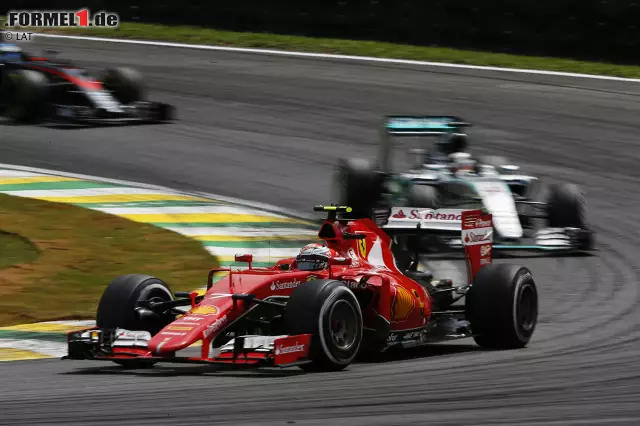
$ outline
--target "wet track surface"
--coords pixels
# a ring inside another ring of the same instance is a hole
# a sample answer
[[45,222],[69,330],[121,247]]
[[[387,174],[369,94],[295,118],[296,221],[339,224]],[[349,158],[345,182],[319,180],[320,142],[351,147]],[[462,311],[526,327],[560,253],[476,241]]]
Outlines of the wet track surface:
[[511,259],[532,269],[541,294],[538,329],[528,349],[502,352],[482,351],[469,340],[411,352],[405,357],[393,356],[383,362],[359,363],[340,373],[309,375],[294,370],[227,373],[200,367],[160,366],[148,371],[125,371],[107,364],[51,360],[0,364],[0,424],[194,424],[203,420],[209,424],[400,425],[429,423],[447,425],[640,424],[640,295],[638,289],[638,185],[640,181],[638,137],[640,84],[479,72],[436,73],[427,68],[285,58],[95,43],[50,41],[36,46],[58,46],[65,56],[91,68],[130,64],[147,75],[153,98],[177,104],[181,121],[171,125],[69,130],[0,125],[1,162],[139,181],[263,201],[309,213],[312,205],[329,201],[329,173],[340,155],[375,156],[378,123],[383,114],[456,114],[477,125],[470,131],[474,153],[498,153],[509,157],[543,179],[581,183],[587,191],[589,218],[596,230],[601,251],[595,257],[550,259]]

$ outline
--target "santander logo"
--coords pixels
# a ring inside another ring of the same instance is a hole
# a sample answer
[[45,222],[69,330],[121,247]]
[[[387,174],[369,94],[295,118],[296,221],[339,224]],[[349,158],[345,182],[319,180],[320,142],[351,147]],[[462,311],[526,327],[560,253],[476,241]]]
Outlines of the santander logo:
[[275,348],[275,353],[276,355],[293,353],[304,352],[305,348],[304,344],[301,345],[296,342],[294,345],[290,346],[284,346],[280,345]]
[[391,217],[394,219],[417,220],[427,220],[450,221],[461,221],[462,217],[462,212],[458,210],[439,210],[441,211],[430,209],[409,209],[407,214],[403,209],[397,209],[393,208]]

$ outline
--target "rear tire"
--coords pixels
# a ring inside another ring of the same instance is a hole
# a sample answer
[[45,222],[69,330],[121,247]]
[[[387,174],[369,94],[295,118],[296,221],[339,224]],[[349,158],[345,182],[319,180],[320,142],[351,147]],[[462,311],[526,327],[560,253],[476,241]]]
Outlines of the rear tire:
[[300,366],[304,371],[338,371],[344,369],[354,360],[358,353],[363,340],[363,320],[360,306],[354,294],[341,281],[331,280],[316,280],[304,283],[295,289],[289,298],[284,317],[286,330],[290,335],[301,334],[311,334],[310,357],[313,363]]
[[367,218],[371,218],[373,214],[373,209],[380,197],[380,183],[378,174],[374,170],[372,164],[367,159],[341,159],[337,168],[336,181],[339,203],[348,206],[352,208],[352,213],[342,215],[349,219]]
[[130,104],[144,100],[145,94],[145,90],[142,75],[134,69],[128,68],[113,68],[106,71],[102,77],[103,84],[106,89],[112,91],[114,97],[123,104]]
[[480,269],[474,280],[473,284],[466,297],[466,311],[476,343],[483,347],[495,349],[513,349],[526,347],[533,334],[537,322],[538,310],[538,298],[537,289],[531,273],[527,268],[508,264],[490,264]]
[[[157,299],[164,301],[173,300],[173,296],[167,284],[157,278],[147,275],[131,274],[118,277],[107,286],[100,300],[97,311],[96,320],[97,327],[114,329],[121,328],[128,330],[142,330],[147,331],[153,335],[157,334],[166,324],[161,321],[141,321],[137,316],[135,310],[139,301]],[[113,361],[117,364],[130,368],[151,367],[155,362],[132,360]]]

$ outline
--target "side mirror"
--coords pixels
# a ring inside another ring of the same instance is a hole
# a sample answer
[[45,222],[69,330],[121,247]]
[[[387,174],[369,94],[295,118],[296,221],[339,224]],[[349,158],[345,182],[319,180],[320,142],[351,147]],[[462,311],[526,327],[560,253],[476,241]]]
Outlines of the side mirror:
[[235,261],[238,262],[244,262],[249,263],[249,268],[250,270],[252,266],[253,256],[252,254],[236,254],[235,257]]

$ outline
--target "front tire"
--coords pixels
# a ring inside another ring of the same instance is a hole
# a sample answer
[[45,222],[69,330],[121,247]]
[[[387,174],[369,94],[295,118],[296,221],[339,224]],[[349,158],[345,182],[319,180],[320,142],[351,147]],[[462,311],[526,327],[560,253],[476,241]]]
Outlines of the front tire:
[[466,311],[476,343],[483,347],[495,349],[513,349],[525,347],[533,335],[537,321],[538,311],[538,295],[536,286],[531,273],[526,267],[506,264],[491,264],[481,268],[474,279],[473,284],[466,297]]
[[[157,278],[147,275],[131,274],[118,277],[107,286],[100,300],[97,311],[96,320],[97,327],[110,329],[121,328],[128,330],[143,330],[155,335],[167,324],[160,319],[154,321],[150,320],[144,321],[140,320],[136,314],[135,309],[140,301],[146,301],[154,299],[160,301],[166,301],[173,300],[173,296],[167,284]],[[115,363],[129,368],[149,367],[156,363],[132,359],[115,361]]]
[[114,97],[123,104],[130,104],[144,100],[145,92],[142,75],[134,69],[128,68],[113,68],[106,71],[102,77],[102,81],[106,89],[112,91]]
[[313,363],[300,366],[307,371],[338,371],[344,369],[354,360],[358,353],[363,340],[363,320],[360,306],[354,294],[341,281],[331,280],[316,280],[304,283],[295,289],[289,298],[284,317],[286,329],[290,335],[301,334],[311,334],[310,357]]
[[548,226],[552,228],[562,228],[569,227],[582,229],[586,229],[586,222],[585,218],[586,208],[586,203],[584,195],[580,188],[576,185],[572,184],[558,184],[549,186],[549,193],[547,197],[547,214]]
[[0,106],[2,110],[2,115],[17,123],[32,124],[36,124],[42,121],[46,113],[48,93],[48,81],[45,75],[39,72],[31,70],[13,70],[3,75],[2,82],[0,89]]

